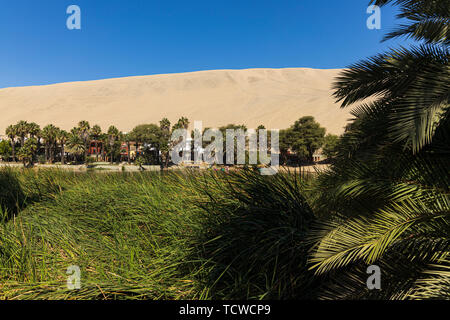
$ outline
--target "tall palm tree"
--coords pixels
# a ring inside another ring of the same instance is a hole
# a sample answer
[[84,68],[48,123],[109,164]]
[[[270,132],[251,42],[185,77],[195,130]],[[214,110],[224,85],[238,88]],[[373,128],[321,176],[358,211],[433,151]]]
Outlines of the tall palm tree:
[[60,144],[61,148],[61,164],[64,165],[65,163],[65,146],[70,136],[68,132],[64,130],[59,130],[57,138]]
[[176,125],[174,125],[174,129],[182,128],[187,130],[189,126],[189,122],[188,118],[187,118],[183,116],[178,121]]
[[[311,259],[312,267],[319,274],[329,274],[333,280],[324,286],[323,298],[408,298],[412,299],[435,298],[450,299],[450,173],[448,162],[450,151],[450,61],[449,46],[450,2],[425,0],[379,0],[371,2],[380,5],[394,3],[400,7],[400,18],[406,18],[410,23],[387,35],[386,39],[402,36],[422,41],[426,44],[391,51],[358,63],[345,70],[337,80],[335,95],[344,108],[359,103],[352,111],[355,119],[342,138],[339,153],[330,170],[319,177],[322,193],[315,206],[329,219],[314,233],[318,243]],[[382,291],[368,291],[365,283],[367,265],[376,264],[381,268],[384,286]]]
[[114,161],[114,147],[119,137],[120,133],[118,129],[114,126],[110,126],[108,129],[107,133],[108,135],[108,140],[110,147],[110,160],[112,164]]
[[21,147],[23,147],[25,142],[25,139],[28,134],[29,130],[29,125],[26,121],[22,120],[16,124],[17,134],[18,135],[20,139]]
[[17,160],[16,159],[16,155],[15,148],[16,141],[15,140],[17,136],[17,128],[15,125],[11,125],[7,127],[6,132],[5,132],[9,139],[11,140],[12,154],[13,161]]
[[170,128],[171,124],[169,120],[167,118],[163,118],[160,122],[161,140],[160,146],[161,158],[161,170],[168,167],[170,156],[170,144],[169,146],[170,138]]
[[76,161],[78,161],[78,157],[84,154],[85,154],[86,145],[81,137],[80,130],[80,128],[76,127],[75,127],[71,129],[67,142],[67,146],[69,147],[69,151],[74,157]]
[[91,130],[90,132],[91,138],[95,140],[96,158],[96,162],[98,162],[98,158],[99,154],[98,149],[98,142],[99,138],[102,133],[101,127],[98,125],[94,125]]
[[85,147],[85,160],[86,160],[89,154],[90,134],[90,125],[88,121],[83,120],[78,123],[79,132],[80,136],[84,143]]
[[40,136],[41,130],[39,125],[33,122],[28,124],[28,133],[30,136],[30,138],[35,140],[36,144],[36,153],[38,153],[40,148]]
[[106,146],[108,143],[108,135],[106,133],[102,133],[101,135],[100,133],[99,139],[101,142],[101,148],[100,152],[102,161],[105,161],[106,155]]
[[132,133],[127,133],[123,134],[123,139],[127,146],[127,160],[129,165],[131,162],[131,156],[130,151],[131,145],[131,141],[135,140],[133,137]]
[[54,159],[55,147],[57,140],[59,129],[52,124],[49,124],[42,129],[42,136],[45,142],[45,147],[46,161],[53,163]]

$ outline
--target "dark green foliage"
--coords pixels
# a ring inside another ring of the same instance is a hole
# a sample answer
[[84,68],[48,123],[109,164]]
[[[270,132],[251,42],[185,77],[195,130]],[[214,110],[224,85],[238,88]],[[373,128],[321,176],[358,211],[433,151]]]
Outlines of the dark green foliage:
[[339,148],[339,137],[336,135],[331,134],[327,134],[324,138],[323,149],[323,154],[329,159],[334,159],[337,155]]
[[285,130],[281,130],[280,135],[280,150],[282,154],[286,153],[289,149],[294,152],[300,160],[312,161],[313,155],[315,151],[322,147],[324,140],[326,130],[310,116],[306,116],[297,120],[291,128]]
[[17,177],[17,173],[7,169],[1,169],[0,172],[0,222],[11,219],[12,215],[17,213],[20,208],[24,205],[25,196],[20,185]]
[[213,176],[214,180],[200,186],[209,197],[208,201],[200,204],[205,213],[205,226],[200,243],[201,259],[208,261],[205,267],[209,270],[205,281],[212,299],[272,299],[313,298],[316,282],[312,273],[307,271],[307,256],[311,243],[307,241],[307,233],[315,219],[312,211],[303,195],[303,183],[299,175],[282,173],[273,177],[265,177],[250,169],[223,176]]
[[[322,191],[315,202],[314,209],[323,216],[327,216],[316,229],[317,246],[310,260],[314,271],[330,280],[323,283],[322,297],[382,299],[450,299],[450,165],[450,151],[449,100],[450,84],[448,38],[439,28],[428,21],[432,15],[438,16],[445,13],[445,19],[441,19],[448,31],[450,1],[399,1],[377,1],[377,5],[392,2],[401,5],[402,16],[413,21],[414,27],[401,33],[416,39],[425,39],[428,44],[409,49],[403,48],[380,55],[354,65],[345,71],[337,81],[335,95],[344,107],[360,102],[352,111],[356,121],[349,125],[339,145],[339,151],[331,169],[319,176],[319,185]],[[385,284],[382,291],[368,291],[360,277],[370,264],[376,264],[381,267]],[[371,97],[370,103],[364,100]]]
[[12,154],[12,149],[11,144],[10,142],[6,140],[2,140],[1,142],[0,140],[0,155],[3,159],[7,160]]

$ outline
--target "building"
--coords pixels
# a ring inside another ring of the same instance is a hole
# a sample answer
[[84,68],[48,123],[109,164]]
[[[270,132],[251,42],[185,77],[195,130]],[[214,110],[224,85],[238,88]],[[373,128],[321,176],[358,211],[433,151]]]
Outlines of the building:
[[315,162],[315,163],[323,161],[327,159],[327,158],[323,153],[323,149],[321,148],[322,149],[316,150],[316,151],[313,155],[313,162]]
[[89,155],[101,155],[103,144],[103,142],[98,140],[92,140],[89,147],[88,152]]
[[[140,148],[141,149],[140,147],[137,153],[137,149],[136,142],[132,142],[126,143],[128,142],[122,142],[120,150],[121,160],[128,160],[128,153],[130,153],[130,156],[131,160],[134,160],[139,153]],[[128,145],[130,146],[130,150],[128,150]]]

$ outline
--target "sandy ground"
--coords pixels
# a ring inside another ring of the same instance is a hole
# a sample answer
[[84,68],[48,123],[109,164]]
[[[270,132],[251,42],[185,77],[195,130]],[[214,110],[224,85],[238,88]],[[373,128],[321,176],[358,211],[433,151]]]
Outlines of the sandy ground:
[[7,126],[20,120],[33,121],[42,126],[52,123],[68,131],[81,120],[87,120],[92,124],[99,124],[105,132],[110,124],[125,132],[142,123],[158,123],[164,116],[173,122],[184,115],[193,123],[194,119],[202,121],[204,127],[216,127],[230,123],[245,124],[249,128],[255,128],[262,123],[269,129],[281,129],[289,127],[294,121],[303,116],[312,115],[331,133],[340,134],[350,116],[348,110],[343,110],[333,101],[331,85],[340,70],[323,70],[296,68],[288,69],[259,69],[203,71],[190,73],[144,76],[81,82],[66,83],[43,86],[24,87],[0,89],[0,135],[3,135]]
[[[280,172],[289,171],[293,173],[305,172],[310,173],[315,173],[318,171],[322,171],[328,168],[330,165],[320,164],[315,165],[305,166],[300,168],[298,167],[280,167]],[[140,167],[133,165],[125,165],[127,164],[120,165],[98,164],[95,166],[95,170],[100,172],[105,171],[122,171],[122,167],[124,167],[124,171],[129,172],[138,172]],[[86,165],[81,165],[41,164],[35,164],[33,168],[37,170],[40,169],[47,169],[52,168],[56,169],[76,171],[86,171],[87,169]],[[0,160],[0,168],[4,167],[19,168],[23,168],[23,163],[17,163],[1,162]],[[160,171],[160,166],[154,165],[144,165],[145,171]],[[184,169],[188,169],[191,167],[177,166],[173,166],[169,168],[172,170]],[[206,166],[202,166],[202,169],[206,169]]]

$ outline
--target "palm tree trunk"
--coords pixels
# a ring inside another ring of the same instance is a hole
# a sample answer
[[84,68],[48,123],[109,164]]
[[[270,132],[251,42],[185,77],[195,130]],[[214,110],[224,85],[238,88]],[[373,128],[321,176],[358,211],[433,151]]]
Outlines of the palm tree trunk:
[[98,143],[96,139],[95,143],[96,153],[96,162],[98,162],[98,155],[99,157],[98,148]]
[[64,165],[65,163],[65,148],[64,143],[61,143],[61,164]]
[[166,155],[165,164],[165,168],[168,168],[169,162],[169,152],[167,152]]
[[46,141],[45,148],[45,159],[47,163],[49,160],[49,149],[48,144]]
[[86,140],[85,144],[85,148],[86,146],[85,151],[85,162],[86,162],[89,155],[89,149],[90,145],[89,147]]
[[13,162],[16,162],[15,151],[15,143],[14,139],[11,140],[12,152]]
[[50,146],[50,164],[53,164],[54,158],[54,148],[51,144]]
[[113,149],[114,144],[112,143],[110,143],[111,150],[110,155],[110,160],[112,165],[114,163],[113,154],[114,150]]
[[128,164],[132,163],[131,162],[130,155],[130,149],[131,145],[128,141],[127,144],[127,150]]
[[37,154],[39,154],[41,146],[41,144],[40,137],[37,137]]

